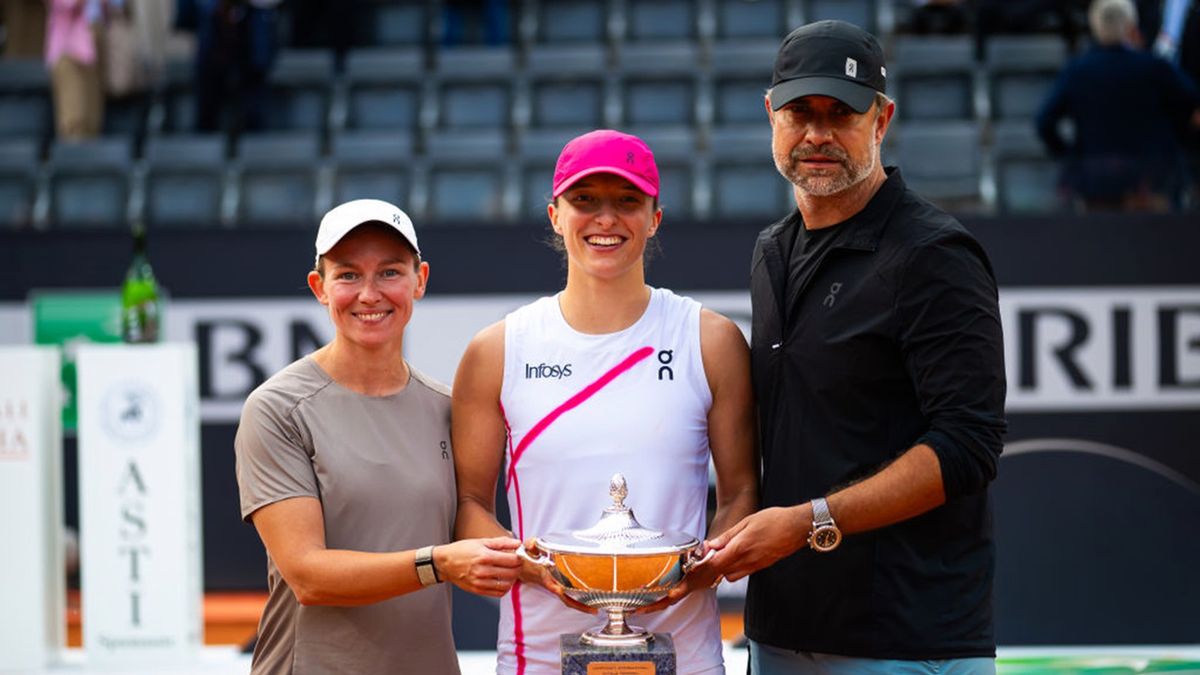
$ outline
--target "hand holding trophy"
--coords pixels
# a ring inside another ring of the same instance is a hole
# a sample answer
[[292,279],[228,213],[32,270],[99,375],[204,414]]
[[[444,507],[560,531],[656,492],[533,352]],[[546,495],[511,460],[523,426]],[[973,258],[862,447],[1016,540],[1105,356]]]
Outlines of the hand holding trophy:
[[621,662],[650,662],[659,675],[674,673],[674,650],[669,634],[652,634],[627,622],[627,613],[660,602],[694,568],[707,559],[702,541],[686,533],[657,531],[643,527],[624,503],[628,490],[624,476],[618,473],[611,478],[609,493],[614,503],[604,510],[598,523],[586,529],[537,537],[532,544],[518,550],[518,555],[545,571],[550,581],[546,586],[564,598],[568,605],[584,611],[606,610],[608,618],[603,625],[579,635],[563,635],[561,641],[564,673],[595,671],[598,664]]

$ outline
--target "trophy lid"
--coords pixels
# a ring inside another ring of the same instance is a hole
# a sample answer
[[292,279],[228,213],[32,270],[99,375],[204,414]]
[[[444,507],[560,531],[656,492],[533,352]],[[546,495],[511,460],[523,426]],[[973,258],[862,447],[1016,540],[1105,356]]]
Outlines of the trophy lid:
[[623,503],[629,492],[626,481],[622,473],[615,473],[611,479],[609,493],[613,503],[604,509],[598,522],[591,527],[566,533],[555,533],[537,538],[539,546],[549,551],[604,554],[616,552],[625,552],[631,554],[652,554],[681,551],[696,546],[699,542],[696,537],[680,532],[666,532],[643,527],[637,520],[632,510]]

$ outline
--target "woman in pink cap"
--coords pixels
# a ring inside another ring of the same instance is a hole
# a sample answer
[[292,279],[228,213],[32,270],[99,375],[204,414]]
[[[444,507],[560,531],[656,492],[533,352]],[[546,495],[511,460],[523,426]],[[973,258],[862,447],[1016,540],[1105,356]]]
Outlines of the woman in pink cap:
[[[752,512],[757,504],[754,416],[747,343],[734,323],[691,299],[645,284],[645,249],[660,227],[659,176],[651,150],[640,138],[612,130],[597,130],[575,138],[563,148],[556,165],[548,217],[567,262],[567,283],[560,292],[522,307],[474,337],[458,369],[452,399],[452,428],[459,496],[456,537],[482,537],[508,534],[494,516],[495,492],[502,465],[514,535],[522,539],[595,525],[605,503],[609,478],[619,471],[629,480],[628,504],[645,526],[706,537],[706,506],[710,457],[716,469],[718,505],[707,536],[713,536]],[[560,672],[559,634],[593,629],[599,621],[563,596],[561,587],[542,571],[527,565],[520,581],[501,602],[497,672],[524,675]],[[653,612],[637,617],[646,630],[672,633],[680,674],[724,672],[715,588],[719,572],[701,565]]]

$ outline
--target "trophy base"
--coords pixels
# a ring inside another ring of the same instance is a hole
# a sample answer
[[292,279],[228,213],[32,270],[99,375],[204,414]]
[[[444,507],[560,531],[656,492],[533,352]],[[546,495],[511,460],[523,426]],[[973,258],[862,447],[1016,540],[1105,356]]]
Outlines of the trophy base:
[[578,634],[564,634],[560,636],[561,668],[562,675],[676,675],[676,657],[673,641],[670,635],[665,633],[654,633],[649,640],[639,645],[619,646],[589,644]]

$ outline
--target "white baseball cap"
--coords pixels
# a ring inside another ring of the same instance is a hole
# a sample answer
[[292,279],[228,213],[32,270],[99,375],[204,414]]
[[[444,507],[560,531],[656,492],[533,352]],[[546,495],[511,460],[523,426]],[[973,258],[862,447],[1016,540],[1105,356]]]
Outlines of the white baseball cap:
[[407,214],[393,204],[377,199],[358,199],[340,204],[327,212],[321,221],[315,242],[316,254],[319,258],[331,249],[347,234],[360,225],[370,222],[380,222],[391,226],[409,243],[419,256],[420,251],[413,223]]

